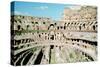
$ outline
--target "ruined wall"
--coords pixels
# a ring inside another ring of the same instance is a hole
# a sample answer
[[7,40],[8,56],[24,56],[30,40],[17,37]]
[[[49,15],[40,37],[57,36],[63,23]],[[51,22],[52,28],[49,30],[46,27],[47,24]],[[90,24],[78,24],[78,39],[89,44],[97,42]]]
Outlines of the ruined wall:
[[28,16],[16,15],[11,16],[11,57],[12,55],[11,60],[12,58],[11,63],[14,65],[23,65],[40,64],[47,64],[58,63],[71,62],[88,61],[92,61],[97,60],[97,25],[96,8],[94,7],[83,7],[79,10],[75,10],[65,9],[64,10],[63,18],[61,20],[57,21],[52,20],[51,18],[41,17]]

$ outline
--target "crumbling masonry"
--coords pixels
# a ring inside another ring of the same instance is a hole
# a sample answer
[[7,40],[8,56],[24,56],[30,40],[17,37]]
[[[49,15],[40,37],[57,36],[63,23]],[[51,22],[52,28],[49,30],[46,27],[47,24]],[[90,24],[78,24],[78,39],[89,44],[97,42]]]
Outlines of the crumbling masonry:
[[45,64],[62,63],[76,62],[89,61],[93,61],[97,60],[97,15],[97,9],[96,7],[86,6],[82,6],[80,10],[74,10],[66,8],[64,9],[61,20],[57,21],[52,20],[51,18],[43,17],[26,16],[18,15],[12,15],[11,18],[11,64],[16,65],[24,65],[41,64]]

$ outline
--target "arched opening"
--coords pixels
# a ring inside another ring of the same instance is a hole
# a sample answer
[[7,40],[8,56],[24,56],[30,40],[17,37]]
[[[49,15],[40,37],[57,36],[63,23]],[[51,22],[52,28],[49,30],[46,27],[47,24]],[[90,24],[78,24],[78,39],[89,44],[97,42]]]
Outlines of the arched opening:
[[81,30],[81,26],[79,26],[79,30]]
[[19,31],[21,28],[21,26],[19,25],[17,27]]
[[49,25],[48,30],[51,29],[55,28],[54,27],[53,23],[52,25],[51,23],[50,26]]
[[51,44],[50,49],[53,49],[54,47],[54,45],[52,45]]
[[57,25],[57,23],[53,23],[56,25]]
[[27,25],[27,31],[29,29],[29,25]]
[[57,26],[57,30],[59,30],[59,26]]
[[40,33],[39,36],[40,37],[41,37]]
[[83,24],[84,29],[85,28],[85,24]]
[[64,26],[64,31],[66,28],[66,26]]
[[46,24],[44,21],[43,24]]
[[35,22],[35,24],[38,24],[38,22]]
[[54,35],[51,35],[50,39],[53,40],[54,40]]
[[95,30],[95,26],[93,24],[93,30]]

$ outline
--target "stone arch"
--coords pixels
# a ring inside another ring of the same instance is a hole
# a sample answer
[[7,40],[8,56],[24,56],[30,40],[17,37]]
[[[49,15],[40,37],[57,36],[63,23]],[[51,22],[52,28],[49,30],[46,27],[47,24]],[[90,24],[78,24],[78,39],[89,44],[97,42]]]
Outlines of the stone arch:
[[79,30],[81,30],[81,26],[79,26]]
[[95,25],[93,25],[93,30],[95,30]]
[[54,26],[54,24],[50,24],[50,26]]
[[54,24],[50,24],[50,27],[49,25],[48,30],[53,27],[54,29]]

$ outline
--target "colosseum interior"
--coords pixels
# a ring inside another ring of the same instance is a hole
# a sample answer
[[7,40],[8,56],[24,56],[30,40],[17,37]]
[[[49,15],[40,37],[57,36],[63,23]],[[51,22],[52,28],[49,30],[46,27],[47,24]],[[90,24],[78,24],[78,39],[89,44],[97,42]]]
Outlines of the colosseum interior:
[[82,6],[80,10],[74,10],[65,8],[62,13],[63,13],[62,16],[61,20],[57,21],[51,19],[53,18],[45,17],[28,16],[18,15],[12,15],[11,18],[11,64],[14,65],[18,66],[21,65],[30,65],[45,64],[49,64],[66,63],[83,62],[92,61],[96,61],[97,59],[97,21],[97,8],[92,6]]

